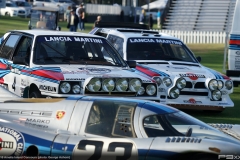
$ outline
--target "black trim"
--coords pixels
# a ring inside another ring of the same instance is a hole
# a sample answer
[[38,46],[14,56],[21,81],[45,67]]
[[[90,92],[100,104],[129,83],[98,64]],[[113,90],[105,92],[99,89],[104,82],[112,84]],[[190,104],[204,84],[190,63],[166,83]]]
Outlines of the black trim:
[[226,73],[227,76],[238,77],[240,77],[240,71],[238,70],[227,70]]

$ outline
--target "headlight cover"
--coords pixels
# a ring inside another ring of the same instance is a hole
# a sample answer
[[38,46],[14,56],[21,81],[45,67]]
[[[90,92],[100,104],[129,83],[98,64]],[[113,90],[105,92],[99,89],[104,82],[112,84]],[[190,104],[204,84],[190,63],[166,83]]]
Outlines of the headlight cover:
[[163,77],[163,82],[166,87],[168,87],[172,85],[172,82],[170,78],[166,77],[164,79]]
[[99,78],[95,78],[91,79],[87,86],[87,89],[90,91],[95,92],[100,90],[101,86],[101,82]]
[[220,91],[223,87],[224,86],[223,81],[219,80],[218,81],[218,88]]
[[138,91],[138,95],[142,95],[146,92],[145,91],[144,87],[140,87],[140,89]]
[[80,93],[81,88],[80,85],[76,84],[74,86],[73,84],[72,91],[72,92],[76,94],[79,93]]
[[138,91],[140,88],[142,84],[140,80],[136,79],[132,79],[131,81],[130,79],[129,86],[130,90],[133,92],[138,92]]
[[180,94],[180,90],[179,89],[174,87],[174,88],[171,89],[169,93],[170,97],[174,99],[178,98]]
[[159,87],[162,83],[162,81],[160,77],[154,77],[153,79],[155,80]]
[[179,78],[176,82],[176,84],[177,88],[182,89],[186,87],[186,80],[185,79],[181,77],[182,78]]
[[127,79],[123,78],[122,78],[118,80],[117,79],[116,85],[116,89],[121,92],[124,91],[126,91],[128,88],[128,83]]
[[210,80],[208,84],[208,88],[211,90],[215,90],[218,89],[218,84],[217,80],[213,79],[211,80]]
[[212,91],[212,99],[216,101],[220,99],[222,96],[222,95],[221,91],[217,90],[213,90],[215,91]]
[[156,92],[156,87],[153,85],[151,84],[147,86],[146,89],[146,93],[151,96],[155,94]]
[[113,79],[107,79],[103,80],[102,84],[102,88],[105,92],[109,92],[113,91],[115,87],[115,83]]
[[225,87],[229,90],[231,90],[233,86],[233,84],[231,80],[227,80],[225,83]]
[[71,85],[67,82],[63,82],[60,86],[60,89],[62,93],[68,93],[71,89]]

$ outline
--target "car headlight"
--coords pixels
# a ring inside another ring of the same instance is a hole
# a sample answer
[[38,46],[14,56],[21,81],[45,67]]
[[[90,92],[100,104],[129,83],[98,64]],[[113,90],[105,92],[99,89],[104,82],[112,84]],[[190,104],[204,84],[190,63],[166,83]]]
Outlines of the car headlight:
[[186,87],[186,80],[183,78],[179,78],[176,82],[176,84],[177,88],[182,89]]
[[163,82],[166,87],[169,87],[172,83],[171,79],[167,77],[165,77],[164,79],[163,77]]
[[146,92],[145,91],[144,87],[140,87],[140,89],[138,91],[138,95],[142,95]]
[[133,92],[138,92],[138,91],[140,88],[142,84],[140,80],[136,79],[132,79],[131,81],[130,79],[129,86],[130,90]]
[[223,85],[223,81],[219,80],[217,81],[218,83],[218,89],[221,90],[222,89],[224,84]]
[[233,84],[231,80],[227,80],[225,83],[225,87],[229,90],[231,90],[233,86]]
[[113,79],[105,79],[102,83],[102,89],[106,92],[111,92],[115,87],[115,83]]
[[60,86],[60,89],[62,93],[68,93],[71,89],[71,85],[67,82],[63,82]]
[[123,78],[118,80],[117,79],[116,85],[116,89],[121,92],[122,91],[126,91],[128,87],[128,83],[127,79]]
[[177,88],[172,88],[169,93],[170,97],[175,99],[179,97],[180,93],[180,90]]
[[147,86],[146,89],[146,93],[151,96],[155,94],[156,92],[156,87],[153,85],[151,84]]
[[155,80],[159,87],[162,83],[162,81],[160,77],[154,77],[153,79]]
[[220,91],[219,90],[216,90],[212,91],[212,99],[216,101],[220,99],[222,95]]
[[100,90],[101,86],[101,82],[99,78],[95,78],[91,79],[87,86],[87,89],[90,91],[95,92]]
[[72,89],[73,93],[78,94],[76,93],[80,93],[81,88],[80,85],[76,85],[78,84],[74,85],[73,85]]
[[210,81],[208,85],[208,87],[210,90],[214,90],[218,89],[218,84],[217,80],[213,79],[211,80]]

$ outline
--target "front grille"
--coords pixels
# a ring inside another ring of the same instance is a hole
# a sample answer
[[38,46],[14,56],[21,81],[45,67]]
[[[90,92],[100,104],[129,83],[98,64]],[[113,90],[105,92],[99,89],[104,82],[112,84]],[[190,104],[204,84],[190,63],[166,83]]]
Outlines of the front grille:
[[201,96],[208,96],[208,92],[199,92],[185,91],[180,91],[180,95],[188,95]]
[[19,14],[25,14],[25,11],[23,10],[18,11]]
[[196,82],[195,86],[194,84],[193,86],[192,82],[188,81],[186,83],[186,87],[184,88],[188,88],[201,89],[207,89],[205,86],[205,82]]

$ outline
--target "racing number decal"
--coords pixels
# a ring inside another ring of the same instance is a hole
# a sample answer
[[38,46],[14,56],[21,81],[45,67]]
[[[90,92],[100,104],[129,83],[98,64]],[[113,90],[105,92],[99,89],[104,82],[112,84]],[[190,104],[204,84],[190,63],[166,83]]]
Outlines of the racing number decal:
[[86,150],[86,145],[94,145],[95,147],[94,154],[87,160],[96,160],[100,158],[101,158],[102,150],[103,146],[103,142],[101,141],[93,141],[85,140],[81,140],[78,146],[78,149],[81,150]]
[[115,152],[115,150],[117,147],[121,147],[124,148],[124,155],[122,156],[117,156],[116,160],[118,160],[127,159],[131,157],[132,149],[133,145],[132,143],[118,142],[113,142],[109,144],[108,151]]
[[16,77],[14,77],[14,81],[12,85],[12,88],[15,92],[16,86],[15,88],[16,82]]
[[76,144],[73,155],[73,159],[90,160],[102,160],[107,159],[111,157],[116,157],[112,159],[120,160],[124,159],[125,160],[133,160],[137,159],[137,150],[135,146],[131,141],[126,139],[122,140],[116,139],[105,139],[104,141],[98,140],[93,138],[92,140],[81,140],[77,146]]

